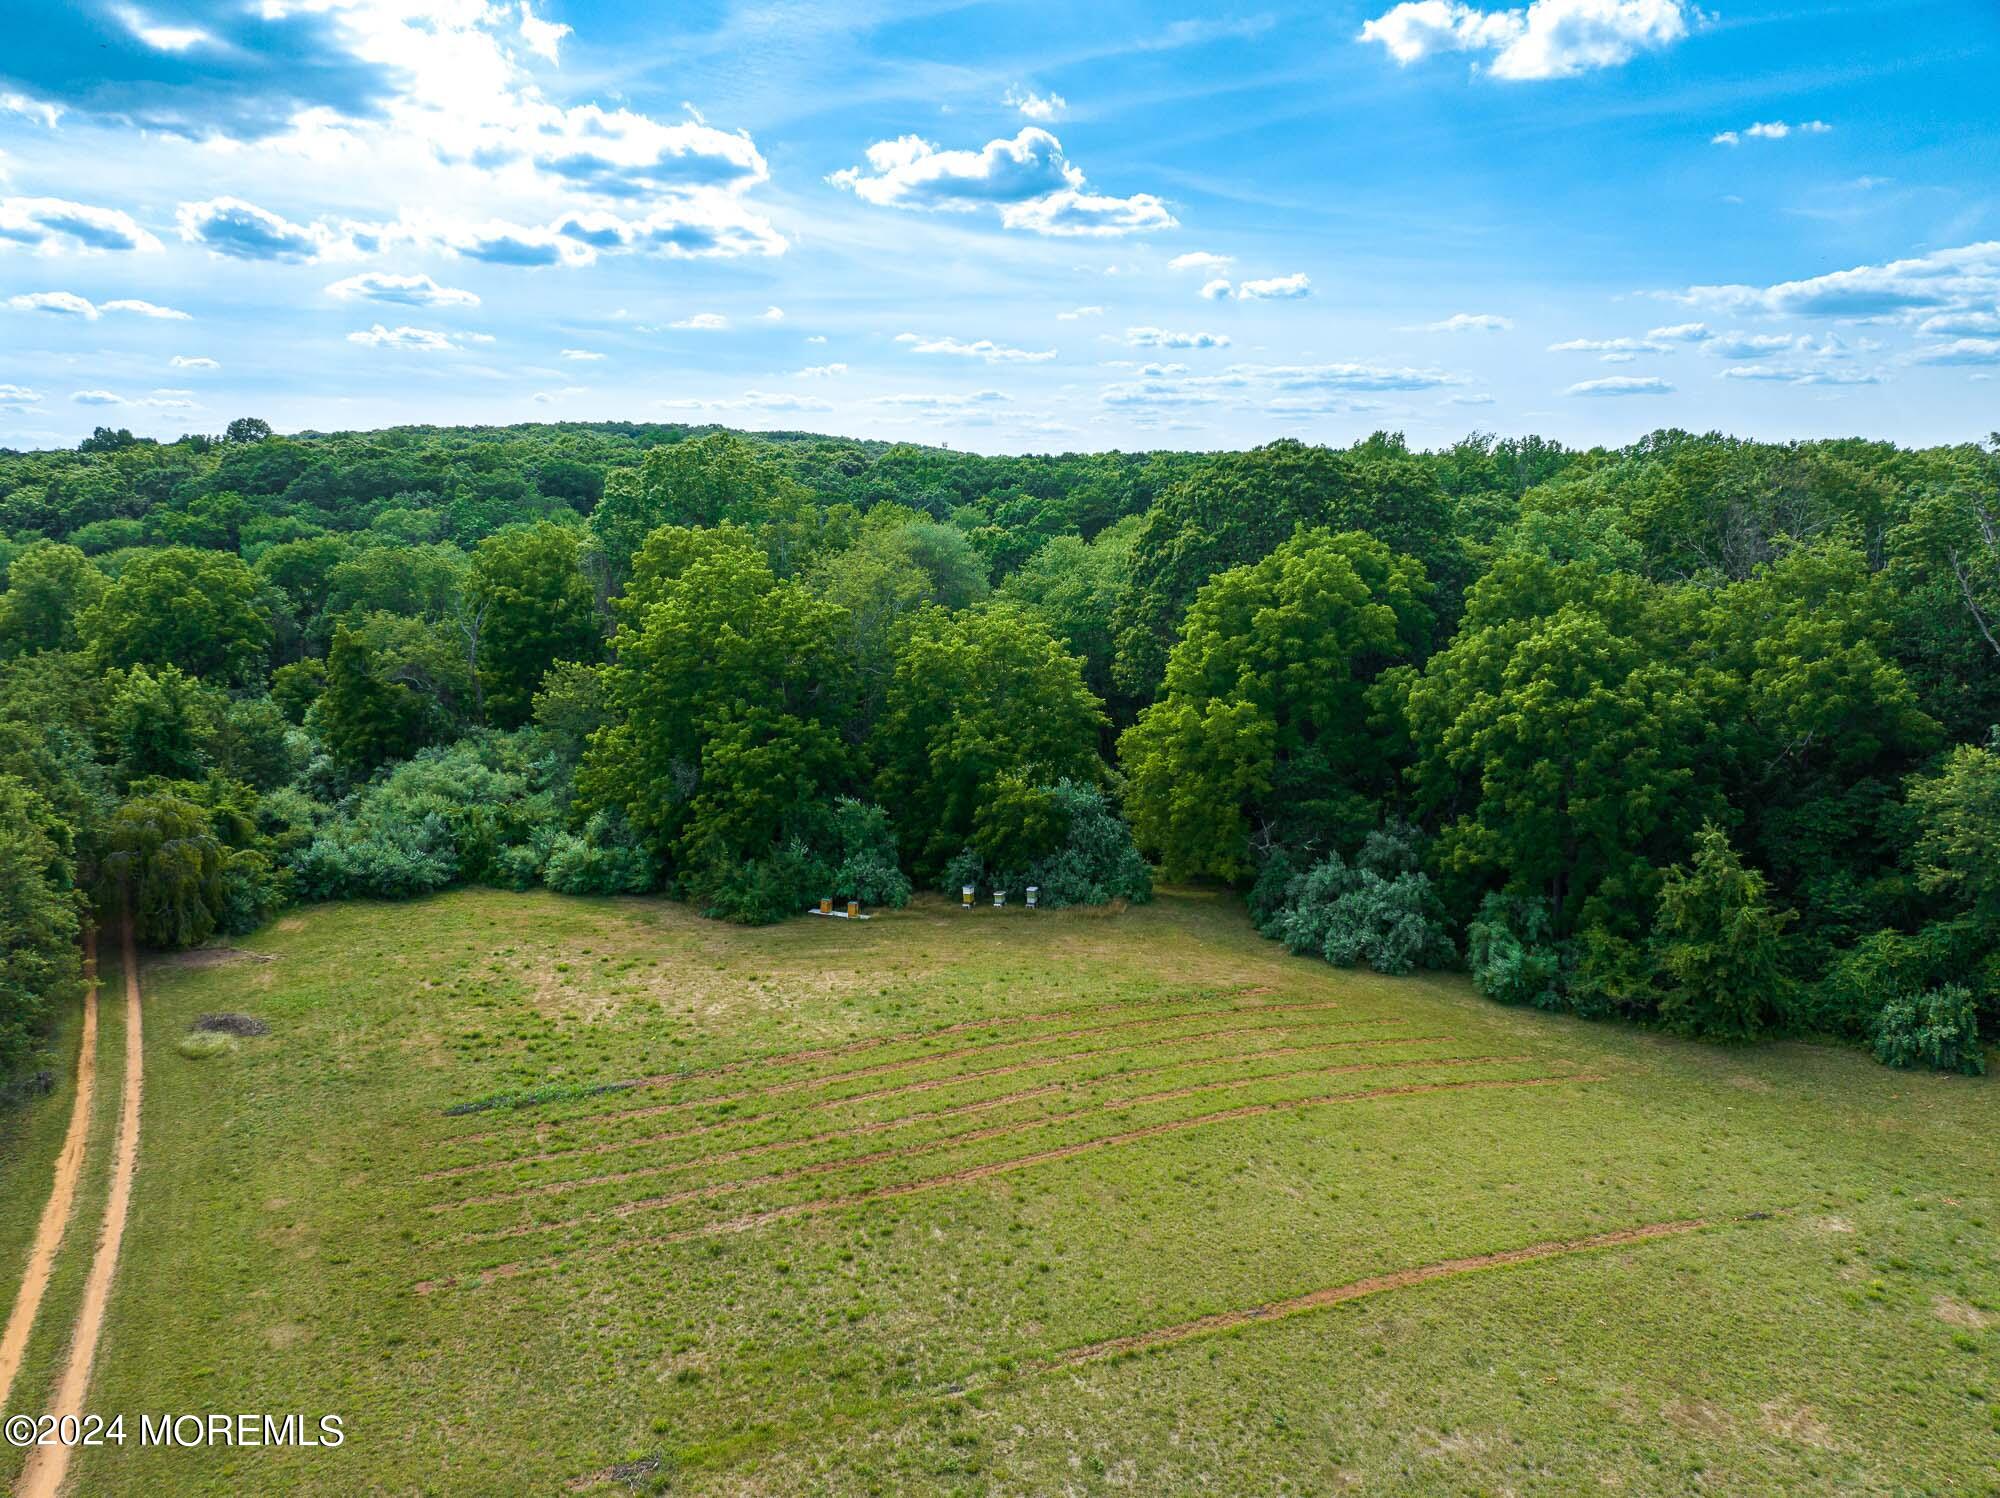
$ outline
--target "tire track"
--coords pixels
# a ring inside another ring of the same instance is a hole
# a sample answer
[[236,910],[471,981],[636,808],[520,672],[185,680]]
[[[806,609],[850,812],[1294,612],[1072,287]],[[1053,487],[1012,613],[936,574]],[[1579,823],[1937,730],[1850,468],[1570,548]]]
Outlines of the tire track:
[[[1345,1049],[1455,1040],[1450,1034],[1325,1042],[1320,1044],[1252,1049],[1220,1056],[1177,1060],[1154,1066],[1121,1071],[1097,1078],[1068,1079],[993,1097],[870,1123],[843,1132],[857,1135],[910,1126],[932,1120],[994,1109],[1097,1081],[1125,1080],[1176,1070]],[[656,1144],[665,1144],[771,1121],[785,1116],[777,1112],[739,1117],[693,1128],[453,1166],[427,1172],[416,1178],[423,1181],[451,1179],[518,1166],[547,1163],[581,1156],[609,1154]],[[946,1083],[928,1081],[851,1097],[827,1100],[812,1105],[813,1111],[827,1111],[852,1103],[905,1092],[933,1090]],[[952,1083],[1031,1070],[1045,1063],[1037,1060],[948,1079]],[[1290,1034],[1290,1027],[1254,1027]],[[1084,1054],[1116,1054],[1115,1050]]]
[[700,1238],[750,1231],[773,1223],[967,1184],[1169,1134],[1247,1119],[1334,1105],[1439,1092],[1586,1084],[1605,1080],[1604,1075],[1583,1073],[1557,1077],[1514,1079],[1480,1079],[1451,1083],[1425,1083],[1255,1104],[1160,1123],[927,1178],[763,1210],[677,1232],[635,1239],[576,1254],[557,1254],[495,1266],[460,1276],[416,1282],[412,1290],[423,1295],[463,1283],[482,1286],[564,1262],[607,1256],[631,1247],[668,1245]]
[[[1091,1014],[1174,1003],[1172,999],[1146,1000],[1142,999],[962,1022],[933,1029],[866,1038],[850,1042],[655,1075],[635,1080],[628,1085],[643,1086],[668,1085],[672,1082],[738,1074],[753,1069],[770,1068],[855,1054],[891,1045],[911,1043],[986,1030],[1079,1018]],[[456,1144],[480,1143],[525,1129],[545,1127],[548,1121],[541,1120],[511,1128],[455,1136],[446,1142]],[[1214,1010],[1194,1010],[1157,1017],[1163,1022],[1208,1014],[1257,1013],[1284,1006],[1248,1005]],[[1268,986],[1237,990],[1238,998],[1273,992]],[[919,1059],[939,1059],[936,1054]]]
[[[469,1235],[461,1241],[479,1242],[580,1225],[662,1207],[892,1159],[915,1158],[965,1144],[1032,1131],[1116,1111],[1216,1091],[1246,1088],[1266,1083],[1368,1071],[1515,1063],[1532,1058],[1525,1056],[1477,1056],[1360,1063],[1227,1078],[1147,1095],[1117,1097],[1085,1108],[963,1132],[919,1144],[809,1165],[794,1170],[625,1203],[561,1223],[516,1226]],[[495,1205],[714,1166],[798,1148],[866,1136],[909,1124],[912,1120],[900,1119],[774,1142],[619,1172],[539,1183],[511,1191],[430,1204],[432,1213]]]
[[[1118,1054],[1142,1043],[1159,1049],[1246,1034],[1295,1032],[1297,1025],[1246,1025],[1140,1042],[1058,1054],[1050,1057],[888,1087],[830,1100],[815,1107],[840,1106],[915,1091],[924,1091],[1026,1070]],[[566,1125],[589,1125],[627,1121],[788,1094],[855,1078],[866,1073],[847,1073],[634,1108],[574,1116],[561,1121]],[[511,1130],[441,1141],[445,1146],[487,1141],[532,1129],[539,1131],[549,1126],[545,1120]],[[1331,1021],[1326,1028],[1400,1023],[1398,1016]],[[897,1070],[968,1053],[942,1053],[895,1064],[878,1070]],[[1213,1011],[1222,1014],[1256,1014],[1267,1010]],[[1033,1037],[1013,1044],[1022,1044],[1049,1037]],[[1394,1036],[1382,1044],[1396,1043]]]
[[1148,1351],[1245,1326],[1278,1320],[1377,1294],[1490,1269],[1690,1233],[1712,1226],[1708,1219],[1694,1218],[1648,1224],[1574,1239],[1548,1241],[1514,1249],[1448,1260],[1385,1273],[1246,1309],[1212,1314],[1179,1324],[1084,1345],[1032,1366],[1032,1372],[1047,1372],[1120,1355]]
[[95,926],[87,923],[83,935],[84,1007],[72,1111],[54,1167],[51,1191],[31,1245],[27,1266],[0,1341],[0,1410],[4,1412],[70,1219],[85,1157],[94,1094],[98,1017],[98,982]]
[[[121,936],[126,998],[125,1065],[112,1177],[100,1233],[65,1364],[49,1411],[58,1416],[82,1414],[117,1266],[137,1164],[143,1084],[143,1048],[141,997],[129,904],[122,913]],[[15,1498],[56,1498],[67,1471],[71,1448],[64,1445],[40,1445],[32,1447],[15,1491]]]

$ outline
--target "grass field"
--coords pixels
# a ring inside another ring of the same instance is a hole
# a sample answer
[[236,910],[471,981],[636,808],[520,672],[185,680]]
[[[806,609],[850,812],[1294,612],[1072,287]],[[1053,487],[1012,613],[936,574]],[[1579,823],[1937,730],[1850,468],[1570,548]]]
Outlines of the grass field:
[[[77,1493],[910,1492],[2000,1492],[2000,1093],[1990,1081],[1890,1073],[1857,1054],[1790,1045],[1732,1052],[1488,1005],[1459,978],[1389,980],[1285,956],[1226,898],[1179,894],[1118,914],[913,910],[863,924],[805,919],[760,932],[711,925],[670,904],[484,893],[296,912],[228,956],[147,963],[145,1124],[137,1191],[91,1404],[99,1412],[244,1411],[343,1416],[339,1450],[81,1452]],[[204,1061],[176,1048],[199,1012],[250,1012],[272,1031]]]

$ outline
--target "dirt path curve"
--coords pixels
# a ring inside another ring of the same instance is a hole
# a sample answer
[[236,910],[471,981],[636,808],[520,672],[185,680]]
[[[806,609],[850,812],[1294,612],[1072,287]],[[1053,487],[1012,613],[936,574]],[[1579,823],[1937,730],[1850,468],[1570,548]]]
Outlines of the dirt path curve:
[[82,1034],[77,1065],[76,1091],[70,1120],[55,1164],[52,1188],[29,1252],[28,1264],[13,1307],[0,1338],[0,1409],[4,1411],[70,1218],[85,1156],[95,1084],[98,984],[94,925],[86,925],[83,938],[85,991]]
[[[126,1222],[138,1155],[143,1069],[141,998],[130,908],[123,911],[121,934],[126,1004],[125,1065],[113,1171],[103,1222],[64,1368],[50,1410],[58,1416],[83,1413],[95,1355],[114,1278]],[[15,1491],[15,1498],[56,1498],[68,1470],[69,1448],[60,1444],[34,1447]]]

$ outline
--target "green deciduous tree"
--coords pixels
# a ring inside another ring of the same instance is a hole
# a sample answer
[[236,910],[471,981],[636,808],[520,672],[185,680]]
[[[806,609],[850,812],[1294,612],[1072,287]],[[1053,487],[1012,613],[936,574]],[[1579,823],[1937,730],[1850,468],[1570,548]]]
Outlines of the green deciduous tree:
[[1052,638],[1044,627],[1017,609],[999,606],[956,616],[933,606],[913,617],[897,650],[882,717],[873,740],[879,800],[896,811],[904,850],[921,878],[929,878],[971,840],[979,810],[1009,772],[1032,784],[1050,784],[1065,778],[1093,784],[1103,775],[1095,745],[1104,720],[1100,704],[1082,681],[1082,663]]
[[1168,663],[1164,692],[1119,742],[1128,784],[1126,804],[1141,846],[1160,854],[1170,876],[1242,877],[1252,868],[1253,838],[1296,844],[1356,843],[1378,819],[1378,801],[1393,790],[1400,737],[1371,702],[1370,684],[1393,663],[1418,657],[1429,640],[1429,584],[1419,563],[1360,533],[1305,532],[1260,561],[1219,575],[1199,592]]
[[40,540],[28,546],[7,567],[7,588],[0,596],[0,658],[42,651],[75,650],[81,642],[78,625],[82,615],[99,601],[109,584],[104,576],[77,547]]
[[130,903],[137,938],[147,945],[178,948],[198,944],[215,932],[226,901],[227,850],[214,831],[207,808],[167,789],[125,801],[110,819],[103,870],[107,903],[114,903],[120,892]]
[[373,651],[358,632],[342,627],[336,630],[328,659],[326,686],[309,715],[334,758],[350,776],[365,777],[385,762],[410,755],[419,744],[422,703],[406,684],[381,679]]
[[532,528],[506,531],[483,540],[474,553],[466,584],[469,606],[483,614],[477,664],[488,718],[499,727],[514,728],[529,721],[534,695],[545,673],[558,661],[592,662],[601,648],[591,589],[579,568],[579,536],[574,529],[545,523]]
[[754,536],[728,524],[711,531],[661,526],[641,546],[620,612],[615,659],[603,675],[608,722],[593,735],[577,780],[581,809],[616,808],[670,869],[683,877],[757,857],[770,849],[790,821],[831,796],[850,763],[838,729],[847,712],[848,666],[840,647],[846,619],[794,580],[778,578]]
[[136,556],[97,604],[84,615],[82,629],[104,666],[173,665],[192,675],[222,681],[248,680],[260,673],[271,637],[268,615],[258,601],[257,581],[240,557],[185,547],[171,547]]
[[36,1049],[54,1004],[75,986],[78,976],[78,905],[72,888],[76,868],[65,850],[68,835],[55,809],[22,779],[0,773],[0,1080],[4,1080]]

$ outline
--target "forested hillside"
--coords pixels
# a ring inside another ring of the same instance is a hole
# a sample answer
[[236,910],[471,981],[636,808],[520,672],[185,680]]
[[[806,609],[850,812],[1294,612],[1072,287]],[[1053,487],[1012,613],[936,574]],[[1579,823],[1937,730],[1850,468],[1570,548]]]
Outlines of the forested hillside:
[[253,419],[165,445],[102,429],[73,452],[0,453],[0,1076],[33,1078],[49,1015],[78,978],[77,929],[90,900],[129,890],[145,942],[176,947],[254,928],[290,901],[409,896],[464,882],[585,894],[663,890],[723,919],[769,922],[830,894],[895,905],[915,887],[1040,884],[1046,904],[1145,897],[1150,873],[1237,883],[1267,934],[1331,961],[1395,972],[1464,965],[1489,997],[1734,1040],[1773,1030],[1866,1042],[1892,1063],[1978,1069],[2000,1002],[2000,442],[1918,451],[1852,440],[1777,446],[1663,431],[1618,451],[1476,437],[1433,453],[1381,434],[1353,447],[1009,458],[820,437],[617,424],[280,435]]

